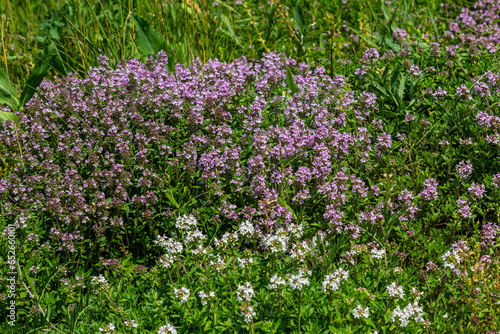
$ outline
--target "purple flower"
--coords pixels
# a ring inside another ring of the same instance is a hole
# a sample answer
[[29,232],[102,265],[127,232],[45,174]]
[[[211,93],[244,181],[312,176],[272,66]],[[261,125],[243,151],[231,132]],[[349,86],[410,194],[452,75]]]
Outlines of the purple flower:
[[472,163],[471,165],[470,160],[466,161],[468,162],[461,161],[456,167],[458,173],[460,178],[466,179],[471,175],[473,168]]
[[423,196],[425,200],[436,200],[438,196],[437,189],[438,184],[436,180],[431,178],[428,178],[424,183],[424,188],[423,190],[420,194],[420,196]]
[[441,99],[447,96],[448,93],[440,87],[439,86],[433,94],[434,99],[436,100]]
[[407,31],[405,29],[397,28],[396,28],[394,32],[392,37],[397,41],[401,43],[404,39],[405,40],[408,35]]
[[464,85],[460,85],[457,89],[456,93],[458,97],[464,100],[468,100],[472,99],[471,94],[468,88]]
[[496,243],[497,239],[497,235],[499,231],[499,226],[496,224],[489,222],[487,224],[483,225],[481,233],[481,246],[483,247],[487,247],[494,246]]
[[481,199],[485,190],[485,188],[484,184],[477,184],[473,182],[471,186],[469,187],[468,191],[471,196],[477,198],[477,199]]

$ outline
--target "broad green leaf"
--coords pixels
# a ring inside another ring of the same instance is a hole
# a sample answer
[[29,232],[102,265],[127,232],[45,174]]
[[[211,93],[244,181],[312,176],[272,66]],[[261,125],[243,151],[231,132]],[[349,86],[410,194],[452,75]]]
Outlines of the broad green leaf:
[[15,120],[15,116],[13,112],[6,112],[0,111],[0,123],[2,123],[4,121],[13,121]]
[[294,81],[293,76],[293,75],[290,68],[288,67],[287,66],[286,73],[286,81],[287,87],[291,90],[292,94],[294,94],[298,92],[299,90]]
[[402,75],[402,78],[399,87],[398,92],[398,96],[401,102],[403,100],[405,85],[407,77],[404,75]]
[[[13,86],[12,88],[12,84],[9,88],[9,79],[6,73],[2,70],[0,70],[0,104],[5,104],[9,105],[12,109],[17,109],[19,102],[17,96],[17,92]],[[13,106],[12,104],[12,100],[14,104]],[[11,95],[11,91],[12,93],[12,98]]]
[[20,97],[20,103],[23,107],[31,98],[35,93],[37,89],[42,82],[44,78],[47,74],[55,57],[55,46],[52,42],[44,51],[42,58],[37,62],[35,66],[30,73],[26,81],[26,83]]
[[296,4],[294,11],[294,17],[296,24],[298,30],[301,35],[304,35],[304,31],[305,23],[303,13],[302,11],[299,3]]
[[155,55],[162,50],[166,50],[166,42],[165,38],[158,33],[146,20],[136,14],[132,14],[131,17],[136,27],[136,33],[135,42],[140,52],[144,56]]

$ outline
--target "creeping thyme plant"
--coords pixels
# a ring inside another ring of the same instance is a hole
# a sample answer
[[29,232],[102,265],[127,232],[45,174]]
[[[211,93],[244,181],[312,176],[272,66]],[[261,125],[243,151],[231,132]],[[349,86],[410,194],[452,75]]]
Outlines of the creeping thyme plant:
[[[500,329],[499,203],[500,197],[499,132],[500,73],[497,65],[500,5],[493,1],[478,1],[471,8],[443,5],[438,12],[451,18],[439,27],[431,17],[413,17],[384,3],[388,31],[367,35],[343,25],[345,59],[335,59],[335,67],[306,64],[277,51],[264,53],[260,59],[241,57],[231,62],[197,60],[169,71],[169,58],[164,50],[143,62],[134,59],[111,66],[105,55],[83,80],[75,74],[44,81],[23,111],[18,111],[18,137],[12,121],[4,121],[1,128],[2,160],[13,168],[0,181],[2,226],[16,225],[17,279],[17,329],[70,333],[451,333],[497,333]],[[0,304],[6,310],[10,299],[2,293]],[[1,247],[2,262],[7,253],[6,241]]]

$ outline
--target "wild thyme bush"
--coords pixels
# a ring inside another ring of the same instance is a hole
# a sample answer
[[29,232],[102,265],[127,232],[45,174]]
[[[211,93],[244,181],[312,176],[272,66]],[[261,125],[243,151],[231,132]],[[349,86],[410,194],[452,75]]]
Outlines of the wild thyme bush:
[[265,54],[260,62],[241,58],[230,64],[212,60],[168,72],[165,52],[143,64],[133,60],[111,69],[105,56],[85,80],[71,76],[44,83],[19,117],[21,155],[12,122],[4,122],[0,137],[10,155],[4,157],[15,169],[1,181],[3,222],[17,224],[20,281],[26,294],[17,301],[24,328],[46,328],[80,332],[264,332],[352,333],[435,332],[498,332],[499,323],[498,205],[500,177],[498,165],[498,111],[500,79],[496,63],[499,6],[490,2],[478,2],[473,10],[465,9],[439,34],[420,33],[411,23],[391,28],[391,39],[378,36],[360,59],[344,60],[343,75],[328,76],[322,67],[313,68],[275,52]]

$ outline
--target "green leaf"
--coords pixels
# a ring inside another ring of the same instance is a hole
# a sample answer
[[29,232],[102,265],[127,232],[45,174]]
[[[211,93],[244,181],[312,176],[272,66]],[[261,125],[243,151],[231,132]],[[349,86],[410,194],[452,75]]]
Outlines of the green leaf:
[[297,220],[297,216],[295,212],[293,210],[290,205],[288,205],[284,199],[280,197],[278,197],[278,202],[281,207],[285,207],[289,209],[291,212],[295,220]]
[[[6,73],[2,70],[0,70],[0,104],[6,104],[11,107],[11,111],[17,109],[19,102],[17,96],[17,92],[14,87],[13,88],[11,85],[9,89],[9,79]],[[13,101],[14,105],[11,105]],[[11,91],[12,93],[12,98],[11,95]]]
[[286,81],[287,87],[291,90],[292,94],[294,94],[298,92],[299,90],[294,81],[293,76],[293,75],[290,68],[288,67],[287,66],[286,73]]
[[55,47],[54,43],[52,43],[44,50],[42,58],[37,62],[35,66],[30,73],[26,81],[26,83],[20,97],[20,102],[21,106],[25,106],[25,105],[32,97],[48,72],[53,61],[55,57]]
[[407,77],[404,75],[402,75],[402,78],[399,87],[398,91],[398,95],[400,102],[403,100],[405,85]]
[[304,31],[305,23],[303,13],[302,11],[299,3],[297,3],[294,10],[294,17],[296,24],[297,28],[301,35],[304,35]]
[[171,192],[171,190],[168,190],[165,194],[170,201],[171,203],[175,205],[178,210],[180,206],[179,205],[173,196]]
[[243,47],[240,42],[236,35],[235,36],[234,30],[230,21],[224,14],[221,14],[220,17],[221,21],[226,25],[227,29],[227,31],[221,29],[221,31],[228,35],[238,46]]
[[390,90],[393,91],[394,87],[400,72],[400,70],[397,66],[393,73],[390,80]]
[[132,14],[131,17],[135,25],[136,31],[136,35],[135,42],[140,52],[144,56],[155,55],[162,50],[166,50],[166,40],[144,19],[136,14]]

